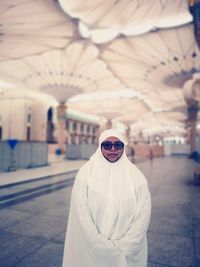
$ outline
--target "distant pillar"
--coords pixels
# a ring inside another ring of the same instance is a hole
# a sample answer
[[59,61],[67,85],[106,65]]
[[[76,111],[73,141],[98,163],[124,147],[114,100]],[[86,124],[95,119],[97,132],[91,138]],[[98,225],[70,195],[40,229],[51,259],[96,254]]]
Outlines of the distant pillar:
[[197,101],[196,100],[192,100],[188,102],[188,122],[190,129],[189,135],[189,140],[191,148],[191,153],[195,151],[196,149],[196,139],[197,135],[196,126],[197,117],[199,106]]
[[126,134],[128,145],[130,145],[130,126],[127,126],[126,133]]
[[141,130],[138,134],[138,137],[137,138],[139,143],[144,143],[144,138],[143,133]]
[[95,139],[95,144],[98,144],[98,142],[100,134],[100,125],[97,125],[96,127],[95,134],[96,138]]
[[60,148],[61,153],[65,153],[66,151],[66,139],[67,135],[66,126],[66,114],[67,106],[63,103],[61,103],[57,108],[57,125],[56,134],[59,150]]
[[112,120],[110,119],[108,119],[106,123],[106,129],[108,129],[112,128]]

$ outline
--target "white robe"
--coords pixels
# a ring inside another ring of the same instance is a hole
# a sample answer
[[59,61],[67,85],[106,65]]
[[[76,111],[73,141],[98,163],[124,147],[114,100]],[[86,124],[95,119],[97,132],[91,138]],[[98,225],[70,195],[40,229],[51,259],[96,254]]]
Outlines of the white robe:
[[[143,267],[147,266],[147,243],[146,234],[149,222],[151,210],[151,200],[147,182],[144,176],[135,165],[130,162],[124,152],[120,159],[115,163],[108,162],[102,155],[100,147],[89,161],[79,170],[73,187],[69,217],[64,252],[63,263],[63,267]],[[116,133],[114,136],[118,137]]]

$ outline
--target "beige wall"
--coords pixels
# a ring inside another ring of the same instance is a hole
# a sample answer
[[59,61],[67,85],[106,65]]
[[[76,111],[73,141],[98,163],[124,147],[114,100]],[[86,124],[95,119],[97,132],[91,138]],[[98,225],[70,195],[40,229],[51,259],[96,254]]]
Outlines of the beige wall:
[[[29,125],[31,129],[30,140],[33,141],[46,141],[47,121],[47,116],[48,106],[44,104],[45,103],[34,99],[23,97],[18,97],[14,98],[0,98],[0,125],[3,129],[3,133],[2,140],[13,139],[23,140],[26,141],[27,139],[27,128]],[[28,116],[30,114],[31,118],[28,123]]]
[[0,99],[0,109],[1,121],[1,125],[3,129],[3,140],[8,139],[15,138],[21,140],[26,140],[26,133],[27,117],[29,112],[32,113],[32,105],[33,101],[28,99],[21,98],[17,98],[15,99]]
[[45,104],[41,102],[35,101],[33,104],[33,108],[32,127],[32,131],[31,140],[38,141],[46,141],[47,133],[47,116],[48,108]]

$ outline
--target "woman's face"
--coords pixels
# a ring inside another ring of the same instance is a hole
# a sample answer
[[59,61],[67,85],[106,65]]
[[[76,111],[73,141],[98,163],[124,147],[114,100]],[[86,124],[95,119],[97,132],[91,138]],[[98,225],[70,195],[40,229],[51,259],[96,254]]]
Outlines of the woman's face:
[[[103,155],[109,162],[113,163],[120,159],[121,155],[122,156],[124,149],[124,147],[120,149],[116,149],[113,144],[112,147],[110,150],[106,150],[103,146],[101,146],[101,150]],[[112,136],[110,137],[109,137],[103,141],[103,143],[107,141],[111,142],[112,144],[117,141],[118,141],[122,142],[116,137]]]

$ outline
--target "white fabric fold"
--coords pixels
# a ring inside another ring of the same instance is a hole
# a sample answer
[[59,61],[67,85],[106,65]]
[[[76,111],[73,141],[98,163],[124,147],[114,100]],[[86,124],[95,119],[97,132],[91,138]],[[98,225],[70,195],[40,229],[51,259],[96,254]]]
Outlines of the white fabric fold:
[[[76,177],[73,188],[70,209],[64,252],[63,267],[129,267],[133,266],[138,267],[145,267],[147,263],[147,245],[146,234],[149,222],[151,209],[151,200],[147,182],[144,176],[135,165],[130,162],[124,152],[122,156],[117,162],[113,163],[109,162],[103,157],[100,146],[91,158],[79,171]],[[125,139],[121,134],[114,130],[107,130],[100,137],[100,143],[110,136],[115,136],[125,143]]]

